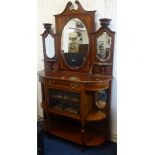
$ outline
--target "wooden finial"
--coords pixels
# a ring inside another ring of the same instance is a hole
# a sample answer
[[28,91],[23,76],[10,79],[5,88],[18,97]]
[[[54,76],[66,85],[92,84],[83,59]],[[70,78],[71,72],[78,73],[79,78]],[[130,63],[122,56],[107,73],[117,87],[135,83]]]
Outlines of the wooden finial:
[[107,18],[101,18],[100,20],[99,18],[100,24],[102,27],[108,27],[110,24],[111,19]]
[[48,31],[51,29],[51,25],[53,25],[49,23],[45,23],[43,24],[45,29]]

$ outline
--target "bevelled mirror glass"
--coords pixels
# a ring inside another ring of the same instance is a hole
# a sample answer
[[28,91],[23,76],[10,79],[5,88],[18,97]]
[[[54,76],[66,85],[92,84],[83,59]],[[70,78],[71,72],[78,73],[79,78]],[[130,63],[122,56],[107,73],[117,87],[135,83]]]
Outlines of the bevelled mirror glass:
[[96,107],[101,110],[101,109],[105,108],[106,105],[107,95],[105,90],[99,90],[101,91],[97,91],[95,94],[95,99]]
[[97,39],[97,50],[96,57],[101,61],[106,61],[110,58],[111,50],[111,42],[112,38],[109,36],[107,32],[103,32],[102,35],[100,35]]
[[54,39],[49,33],[45,39],[45,48],[46,54],[48,58],[53,58],[55,53],[55,50]]
[[72,68],[77,68],[83,64],[86,59],[86,57],[88,53],[89,43],[89,39],[86,27],[85,26],[79,19],[75,18],[73,18],[66,24],[62,32],[61,43],[61,48],[62,54],[64,58],[66,64],[67,64]]

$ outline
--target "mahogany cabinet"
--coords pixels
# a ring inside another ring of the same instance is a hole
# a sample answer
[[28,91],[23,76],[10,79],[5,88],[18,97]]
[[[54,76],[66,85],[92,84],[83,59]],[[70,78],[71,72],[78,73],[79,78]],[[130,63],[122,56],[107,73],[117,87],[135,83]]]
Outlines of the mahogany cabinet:
[[44,119],[43,128],[50,134],[76,143],[88,146],[95,146],[103,143],[109,140],[110,128],[110,104],[111,90],[112,72],[113,60],[114,38],[115,32],[111,31],[108,27],[110,23],[110,19],[104,18],[100,20],[101,27],[96,32],[95,27],[95,11],[88,11],[84,10],[79,2],[75,1],[78,9],[74,9],[72,2],[68,2],[63,12],[55,16],[55,25],[56,33],[52,31],[51,24],[47,23],[44,24],[45,30],[42,35],[45,70],[38,72],[39,80],[41,84],[42,97],[42,101],[41,105],[43,110]]

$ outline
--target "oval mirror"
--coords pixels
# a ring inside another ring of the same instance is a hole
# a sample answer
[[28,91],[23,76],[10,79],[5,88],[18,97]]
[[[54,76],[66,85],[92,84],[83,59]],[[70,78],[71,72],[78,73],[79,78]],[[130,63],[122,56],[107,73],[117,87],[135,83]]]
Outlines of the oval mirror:
[[48,58],[53,58],[55,53],[55,50],[54,39],[49,33],[45,39],[45,48],[46,54]]
[[107,102],[106,104],[107,96],[106,91],[104,90],[102,90],[95,93],[95,99],[96,107],[101,110],[102,109],[106,106]]
[[88,53],[89,43],[89,39],[86,27],[85,26],[79,19],[75,18],[73,18],[66,24],[63,30],[61,40],[61,48],[62,54],[66,64],[70,66],[70,67],[75,69],[76,68],[80,67],[84,62],[86,59]]
[[97,39],[97,50],[96,57],[101,61],[106,61],[110,58],[111,50],[111,42],[112,38],[107,34],[109,33],[103,32],[102,35],[100,35]]

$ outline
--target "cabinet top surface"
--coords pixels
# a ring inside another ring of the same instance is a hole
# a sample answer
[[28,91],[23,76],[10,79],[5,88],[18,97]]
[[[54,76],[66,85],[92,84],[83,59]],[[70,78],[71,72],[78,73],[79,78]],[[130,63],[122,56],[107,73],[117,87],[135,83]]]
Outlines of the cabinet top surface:
[[38,73],[39,77],[47,78],[52,79],[60,80],[65,81],[72,81],[82,83],[98,83],[107,81],[111,81],[112,80],[112,76],[107,75],[91,74],[91,75],[87,73],[83,73],[71,72],[63,71],[53,72],[43,71],[39,71]]

